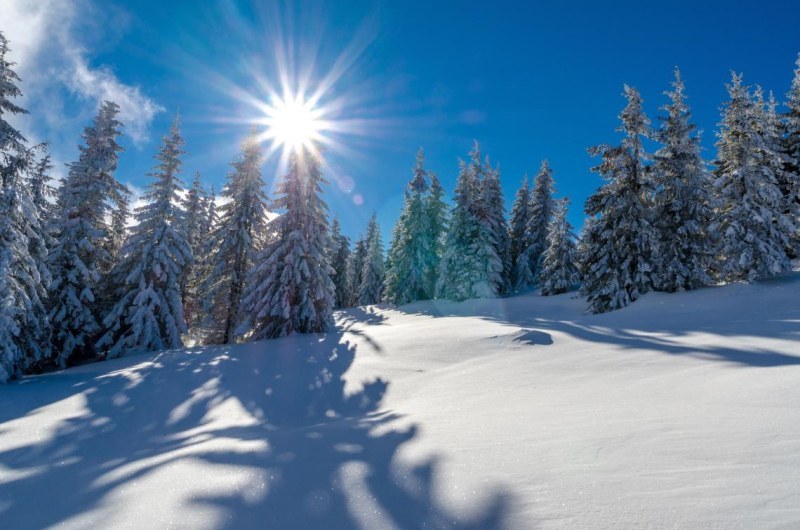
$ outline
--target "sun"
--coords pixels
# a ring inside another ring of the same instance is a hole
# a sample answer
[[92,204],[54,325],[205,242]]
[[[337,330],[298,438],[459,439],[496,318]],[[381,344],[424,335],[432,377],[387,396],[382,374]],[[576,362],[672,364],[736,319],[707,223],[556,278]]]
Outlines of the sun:
[[263,123],[266,127],[265,138],[274,142],[278,146],[283,146],[284,150],[295,152],[303,148],[309,149],[317,143],[321,142],[325,124],[322,118],[323,111],[315,107],[312,101],[307,101],[301,94],[285,94],[281,97],[273,97],[271,103],[263,108],[265,115]]

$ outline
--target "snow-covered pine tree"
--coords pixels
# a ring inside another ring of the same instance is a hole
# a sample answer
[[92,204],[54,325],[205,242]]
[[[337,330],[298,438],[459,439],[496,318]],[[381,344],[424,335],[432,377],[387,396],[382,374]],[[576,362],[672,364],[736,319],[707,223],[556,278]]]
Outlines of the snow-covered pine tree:
[[645,172],[645,162],[648,158],[641,141],[647,135],[649,122],[642,109],[642,99],[635,89],[625,86],[624,93],[628,103],[620,115],[622,123],[618,130],[625,134],[620,146],[601,145],[590,149],[592,155],[602,157],[602,162],[592,170],[606,179],[606,183],[586,201],[586,215],[598,217],[592,224],[582,258],[582,292],[586,295],[592,312],[600,313],[625,307],[652,288],[652,253],[655,242],[646,197],[651,194]]
[[227,200],[219,209],[219,220],[212,236],[214,242],[213,267],[204,286],[207,312],[206,319],[207,341],[211,343],[231,343],[241,319],[240,312],[245,279],[248,272],[252,267],[255,254],[261,249],[266,234],[267,214],[267,200],[261,170],[263,158],[257,136],[254,130],[244,142],[240,157],[232,163],[233,170],[228,175],[226,184],[220,195]]
[[103,262],[101,271],[110,272],[119,259],[119,254],[124,244],[128,234],[128,222],[131,216],[130,207],[130,191],[123,185],[119,183],[115,183],[115,189],[112,195],[111,200],[114,206],[111,212],[111,218],[110,231],[106,239],[105,245],[108,257],[107,261]]
[[[800,54],[798,54],[791,87],[786,97],[786,112],[783,116],[783,123],[784,135],[782,141],[782,151],[785,157],[784,168],[779,184],[787,204],[786,212],[794,216],[794,219],[800,221],[800,165]],[[796,234],[793,243],[793,257],[800,256],[800,234]]]
[[480,207],[480,177],[483,169],[480,165],[480,157],[473,152],[471,158],[471,164],[460,161],[460,170],[454,194],[454,204],[445,241],[436,288],[438,298],[460,301],[471,298],[491,298],[498,295],[497,286],[502,279],[503,265],[494,245],[492,235],[476,215]]
[[249,273],[243,306],[247,321],[239,330],[254,340],[286,336],[295,333],[317,333],[327,331],[333,324],[334,287],[331,277],[333,270],[328,262],[329,243],[327,207],[321,196],[321,185],[326,182],[321,174],[318,152],[302,147],[290,154],[287,174],[277,187],[275,205],[284,212],[272,221],[276,237],[256,258],[254,267]]
[[200,273],[202,256],[204,252],[206,244],[205,240],[210,231],[202,231],[207,221],[207,212],[204,193],[200,179],[200,172],[195,172],[191,188],[188,190],[182,203],[184,212],[184,224],[181,228],[183,236],[191,249],[192,259],[187,265],[186,269],[182,275],[181,296],[183,301],[184,315],[188,327],[192,327],[196,323],[200,313],[201,305],[198,295],[199,279],[202,279]]
[[355,242],[353,251],[350,256],[348,264],[348,273],[350,289],[348,307],[353,307],[358,305],[359,293],[363,278],[364,267],[367,257],[367,245],[366,238],[363,236]]
[[530,203],[531,199],[530,188],[527,175],[526,174],[520,187],[517,191],[513,205],[509,225],[509,260],[511,272],[511,282],[512,290],[517,291],[533,284],[533,279],[528,260],[525,253],[528,246],[526,234],[530,216]]
[[374,212],[368,224],[365,243],[366,249],[366,253],[364,261],[361,284],[359,288],[358,301],[358,305],[369,305],[378,303],[382,300],[385,275],[385,270],[384,253],[379,226],[377,222],[377,217]]
[[403,209],[394,229],[389,251],[385,282],[386,298],[389,302],[400,305],[414,301],[429,299],[433,294],[428,290],[430,254],[436,251],[430,247],[434,243],[429,236],[431,230],[425,200],[428,187],[424,165],[423,149],[419,149],[412,179],[406,191]]
[[101,293],[98,288],[105,268],[112,261],[108,252],[111,229],[107,220],[111,214],[114,201],[119,199],[122,186],[114,177],[118,162],[118,154],[122,149],[117,142],[121,125],[117,118],[120,106],[106,100],[101,105],[93,122],[83,133],[84,145],[79,146],[79,158],[69,166],[68,175],[61,187],[57,204],[58,216],[55,222],[56,243],[49,256],[49,262],[53,278],[50,289],[50,317],[53,328],[52,341],[57,363],[62,367],[74,360],[90,358],[95,355],[94,344],[101,329]]
[[164,350],[182,346],[182,335],[187,332],[181,295],[182,278],[192,259],[191,248],[185,237],[185,224],[184,213],[180,206],[181,172],[184,141],[180,134],[179,121],[177,115],[155,158],[157,162],[150,176],[153,180],[143,198],[147,202],[135,211],[136,223],[122,249],[120,257],[112,272],[112,284],[116,301],[103,323],[106,331],[97,344],[97,350],[103,352],[107,358],[119,357],[128,353]]
[[[499,168],[493,168],[487,157],[483,171],[483,178],[480,182],[480,189],[478,217],[485,227],[489,235],[496,254],[501,264],[501,274],[494,279],[495,289],[498,294],[504,294],[510,291],[510,278],[511,274],[510,263],[508,256],[509,248],[509,239],[508,228],[505,213],[505,205],[500,180],[500,173]],[[475,152],[478,149],[476,143]]]
[[787,250],[791,245],[791,239],[797,229],[795,221],[785,214],[785,200],[778,183],[778,176],[783,169],[783,158],[776,148],[768,114],[757,91],[755,100],[747,86],[743,85],[741,75],[733,74],[732,82],[727,85],[730,100],[724,104],[717,145],[718,152],[714,173],[714,187],[717,198],[715,217],[710,228],[720,243],[717,251],[719,274],[724,281],[746,280],[751,282],[790,270],[791,265]]
[[448,220],[448,208],[444,198],[444,190],[435,172],[429,171],[428,175],[430,180],[429,193],[425,200],[425,209],[429,230],[425,237],[430,241],[426,246],[429,250],[425,265],[426,277],[425,290],[432,299],[436,293],[436,286],[440,262],[443,254],[445,236],[447,232]]
[[40,360],[46,354],[47,322],[44,300],[49,277],[46,265],[41,262],[47,251],[38,209],[34,202],[25,173],[33,162],[33,155],[21,133],[6,120],[6,116],[28,113],[13,103],[12,99],[22,96],[17,84],[20,80],[6,56],[9,50],[7,41],[0,31],[0,185],[0,298],[0,384],[18,375]]
[[578,253],[572,226],[567,219],[569,200],[565,198],[554,202],[554,211],[548,227],[547,240],[548,246],[543,255],[541,272],[539,280],[542,295],[547,296],[565,293],[579,283],[579,274],[577,266],[578,260]]
[[33,202],[39,213],[40,222],[45,226],[51,226],[55,212],[55,199],[57,195],[56,190],[51,183],[52,179],[50,172],[53,168],[47,144],[42,144],[36,147],[41,151],[41,155],[38,161],[33,164],[29,171],[29,185]]
[[656,233],[657,256],[653,281],[655,289],[670,292],[693,289],[710,283],[708,272],[714,245],[707,230],[712,216],[712,199],[709,179],[701,153],[700,138],[690,120],[691,114],[684,93],[684,86],[679,70],[676,69],[671,91],[665,92],[671,102],[661,108],[666,114],[660,117],[661,127],[652,136],[663,145],[654,155],[650,173],[654,193],[653,202],[653,223]]
[[334,308],[338,309],[343,308],[348,306],[351,292],[349,268],[350,254],[350,239],[342,234],[340,224],[338,219],[334,219],[331,229],[329,256],[329,262],[333,270],[331,278],[334,285]]
[[[531,199],[529,219],[524,238],[527,245],[524,251],[530,271],[520,270],[517,274],[523,279],[519,282],[521,287],[527,287],[536,282],[540,270],[542,256],[547,247],[547,230],[554,211],[554,201],[553,197],[555,190],[552,172],[548,160],[543,160],[534,181],[533,187],[531,191]],[[534,282],[528,283],[530,277]]]

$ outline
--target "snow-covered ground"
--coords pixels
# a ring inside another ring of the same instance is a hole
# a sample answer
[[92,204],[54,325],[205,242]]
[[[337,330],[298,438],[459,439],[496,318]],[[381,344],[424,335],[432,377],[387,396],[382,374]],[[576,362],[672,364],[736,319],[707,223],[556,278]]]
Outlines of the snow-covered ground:
[[339,313],[340,332],[323,336],[301,336],[234,347],[203,348],[121,359],[28,379],[0,388],[0,528],[17,529],[61,526],[69,528],[589,528],[731,528],[800,527],[800,273],[756,285],[736,285],[671,295],[652,293],[623,311],[596,316],[583,314],[584,302],[568,295],[546,298],[533,295],[456,303],[425,302],[397,309],[363,308]]

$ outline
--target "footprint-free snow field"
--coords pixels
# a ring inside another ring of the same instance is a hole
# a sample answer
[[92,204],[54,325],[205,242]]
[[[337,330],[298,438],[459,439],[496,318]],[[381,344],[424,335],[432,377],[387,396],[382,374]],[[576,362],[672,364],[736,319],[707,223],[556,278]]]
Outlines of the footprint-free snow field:
[[227,347],[207,347],[125,358],[32,377],[0,388],[0,527],[5,528],[365,528],[755,528],[800,526],[800,276],[796,273],[767,283],[710,288],[682,294],[650,294],[624,310],[604,315],[584,315],[585,303],[571,294],[547,298],[533,293],[503,299],[420,303],[398,308],[366,307],[338,313],[337,331]]

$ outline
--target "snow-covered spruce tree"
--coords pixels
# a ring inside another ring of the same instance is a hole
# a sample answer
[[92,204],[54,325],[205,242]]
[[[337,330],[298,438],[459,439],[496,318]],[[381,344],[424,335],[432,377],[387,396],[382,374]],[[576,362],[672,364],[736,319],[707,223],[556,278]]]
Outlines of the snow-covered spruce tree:
[[533,284],[532,273],[525,252],[528,246],[526,233],[530,217],[530,188],[527,175],[526,174],[520,187],[517,191],[513,205],[509,225],[509,260],[511,272],[511,282],[512,290],[517,291]]
[[578,253],[572,226],[567,219],[569,202],[567,198],[555,201],[553,215],[548,226],[547,240],[548,246],[543,255],[541,272],[539,280],[542,296],[561,294],[566,292],[578,284],[579,274],[577,266],[578,260]]
[[[547,247],[547,234],[548,226],[553,214],[554,206],[553,196],[555,191],[554,182],[551,169],[547,160],[543,160],[534,181],[531,197],[529,220],[525,233],[524,241],[527,245],[524,251],[530,271],[521,270],[517,273],[525,281],[520,281],[520,287],[526,287],[532,285],[536,280],[540,271],[542,256]],[[528,283],[528,278],[532,278],[534,282]]]
[[50,172],[53,168],[48,150],[47,144],[42,144],[38,147],[42,152],[38,161],[33,164],[29,170],[29,185],[33,202],[39,214],[40,222],[45,226],[51,226],[55,212],[55,199],[57,195],[56,190],[51,183],[52,179]]
[[474,156],[471,164],[460,162],[460,170],[454,194],[454,204],[445,241],[436,288],[438,298],[460,301],[471,298],[491,298],[498,295],[497,287],[500,283],[503,271],[503,265],[494,245],[492,235],[476,215],[480,198],[480,172],[482,168],[476,165]]
[[183,346],[181,336],[187,332],[181,295],[182,278],[192,259],[191,248],[184,235],[184,213],[180,207],[180,198],[183,142],[177,115],[155,158],[157,162],[150,176],[153,180],[143,198],[147,202],[135,211],[136,223],[122,248],[120,258],[112,271],[111,282],[116,301],[103,323],[106,331],[97,344],[97,350],[103,352],[108,359],[134,352],[156,351]]
[[358,305],[359,293],[363,278],[364,267],[367,257],[367,245],[366,238],[363,236],[355,242],[353,251],[350,256],[348,264],[348,273],[350,290],[348,307],[353,307]]
[[[784,135],[782,141],[782,151],[785,157],[783,172],[778,182],[787,204],[786,212],[794,216],[794,220],[800,220],[800,54],[798,54],[791,87],[788,93],[785,105],[787,110],[783,117],[783,125]],[[793,257],[800,256],[800,233],[793,240]]]
[[717,252],[718,275],[725,281],[746,280],[751,282],[790,270],[791,264],[787,252],[796,229],[796,223],[785,212],[784,196],[778,185],[778,175],[783,169],[783,158],[775,149],[767,111],[761,102],[755,100],[748,87],[742,84],[742,75],[733,74],[732,82],[727,85],[730,99],[724,106],[717,145],[718,152],[714,172],[714,187],[717,198],[715,216],[710,228],[720,243]]
[[240,311],[245,279],[248,272],[252,267],[255,254],[261,250],[266,231],[267,217],[267,200],[261,170],[263,158],[255,131],[245,140],[239,159],[232,163],[233,171],[229,173],[221,195],[227,201],[219,209],[219,220],[212,236],[214,241],[213,266],[204,287],[207,312],[205,326],[208,334],[207,341],[211,343],[231,343],[241,320]]
[[334,219],[331,229],[329,256],[329,262],[333,270],[331,278],[334,285],[334,308],[339,309],[349,306],[349,301],[351,289],[350,284],[350,276],[348,267],[350,259],[350,239],[342,234],[340,224],[338,219]]
[[358,299],[358,305],[369,305],[378,303],[382,300],[385,275],[385,270],[384,253],[379,226],[377,222],[377,217],[374,212],[368,224],[365,243],[366,251],[363,268],[361,284],[359,288]]
[[207,221],[207,211],[205,201],[205,195],[200,182],[200,173],[196,171],[191,187],[187,192],[182,202],[184,213],[184,222],[181,228],[182,234],[191,250],[192,260],[188,263],[182,276],[181,289],[181,297],[183,301],[184,315],[187,325],[191,328],[195,324],[200,313],[201,304],[198,295],[199,282],[202,278],[200,274],[202,256],[205,250],[206,238],[210,231],[202,231]]
[[662,127],[652,136],[663,145],[654,155],[650,175],[654,189],[652,222],[656,232],[656,246],[657,258],[654,262],[655,270],[653,281],[655,289],[670,292],[693,289],[710,283],[708,272],[713,250],[713,243],[708,232],[709,223],[712,216],[712,201],[709,178],[701,154],[700,138],[690,120],[691,114],[685,99],[684,86],[680,73],[676,68],[672,91],[666,92],[670,102],[662,108],[666,115],[660,117]]
[[510,278],[511,274],[510,263],[508,258],[509,244],[508,228],[505,215],[505,205],[500,180],[499,168],[492,168],[487,157],[483,172],[484,176],[480,183],[479,210],[478,216],[489,235],[496,254],[501,264],[501,273],[495,280],[495,289],[498,294],[504,294],[510,291]]
[[426,192],[428,188],[424,166],[424,156],[421,148],[417,155],[416,165],[413,171],[413,177],[405,193],[405,200],[402,212],[394,228],[388,256],[389,265],[386,271],[386,299],[390,302],[398,305],[431,298],[433,294],[428,289],[430,254],[435,251],[431,246],[433,242],[429,236],[430,232],[428,213],[425,207]]
[[0,384],[20,374],[46,355],[47,319],[43,302],[49,278],[46,265],[41,262],[47,251],[38,209],[35,205],[25,173],[33,162],[33,155],[21,133],[11,126],[6,119],[7,115],[23,114],[28,112],[12,103],[12,99],[22,95],[17,85],[19,78],[6,57],[9,49],[4,35],[0,32],[0,185],[0,297]]
[[119,254],[124,244],[128,234],[128,222],[131,216],[130,207],[130,191],[123,184],[115,183],[115,188],[112,194],[111,200],[114,206],[111,212],[111,216],[110,231],[105,243],[107,254],[107,260],[102,263],[102,272],[109,272],[117,262],[119,258]]
[[321,197],[321,186],[325,181],[321,174],[319,155],[308,148],[302,147],[290,154],[287,174],[277,188],[274,205],[284,212],[271,222],[277,237],[258,254],[253,269],[249,272],[246,295],[243,299],[244,314],[247,320],[240,330],[254,340],[286,336],[295,333],[317,333],[326,331],[333,323],[334,287],[331,277],[333,271],[326,256],[329,246],[327,207]]
[[94,343],[102,329],[100,324],[102,317],[100,282],[105,269],[111,261],[108,251],[111,229],[106,218],[110,217],[115,199],[119,199],[122,187],[114,177],[118,161],[118,154],[122,149],[117,142],[121,125],[117,118],[119,107],[115,103],[107,101],[101,105],[92,125],[87,127],[83,133],[84,145],[79,146],[79,158],[69,166],[69,172],[60,190],[57,206],[58,216],[55,222],[56,243],[49,256],[49,261],[53,278],[50,290],[50,318],[53,329],[52,340],[56,362],[63,367],[72,361],[90,358],[95,355]]
[[590,154],[602,157],[602,162],[592,169],[606,180],[605,184],[587,200],[585,208],[587,215],[599,217],[591,226],[591,244],[586,246],[582,259],[582,291],[587,297],[591,311],[597,313],[619,309],[628,305],[652,288],[652,253],[654,246],[654,232],[650,221],[646,198],[650,193],[645,172],[645,162],[648,157],[641,142],[648,131],[648,118],[643,114],[641,97],[635,89],[625,86],[624,94],[629,102],[620,115],[622,123],[618,130],[625,134],[620,146],[603,145],[590,149]]
[[425,200],[425,209],[429,230],[425,237],[430,241],[426,246],[429,250],[425,265],[426,275],[425,289],[431,299],[435,296],[440,262],[443,254],[445,237],[448,225],[448,208],[444,198],[444,190],[435,172],[429,171],[428,175],[430,180],[429,193]]

